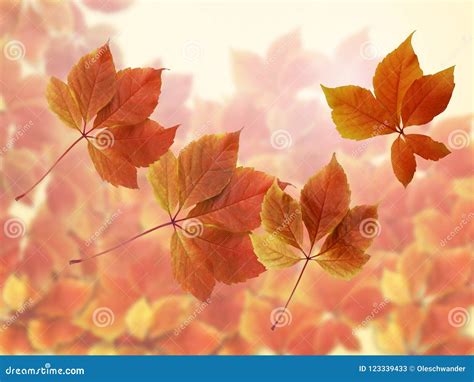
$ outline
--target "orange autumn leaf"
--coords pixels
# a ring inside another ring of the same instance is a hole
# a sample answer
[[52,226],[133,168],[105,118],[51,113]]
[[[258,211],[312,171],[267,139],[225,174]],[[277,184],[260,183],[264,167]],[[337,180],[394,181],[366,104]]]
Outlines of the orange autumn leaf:
[[147,178],[153,189],[155,197],[162,208],[171,214],[178,202],[178,189],[177,162],[176,158],[172,152],[169,151],[161,157],[160,160],[150,165]]
[[77,64],[73,67],[68,76],[68,85],[77,101],[80,111],[85,123],[88,123],[92,117],[96,115],[98,111],[108,104],[116,92],[116,73],[112,55],[108,43],[94,51],[82,57]]
[[208,257],[200,251],[193,248],[191,242],[187,247],[185,244],[185,236],[179,232],[175,232],[172,237],[171,244],[172,267],[174,276],[183,289],[191,293],[196,297],[203,301],[210,296],[215,285],[215,280],[212,273],[212,267]]
[[454,87],[454,66],[432,75],[426,75],[414,81],[406,93],[403,102],[401,113],[404,126],[420,125],[428,123],[436,116],[445,110],[450,100]]
[[323,91],[329,106],[333,109],[332,113],[332,117],[337,129],[342,137],[357,140],[362,140],[381,135],[390,134],[396,131],[395,125],[392,121],[392,116],[375,98],[369,90],[353,85],[330,88],[321,85]]
[[391,159],[393,171],[399,181],[406,187],[411,181],[413,177],[416,170],[416,162],[414,153],[412,147],[408,144],[406,140],[400,136],[392,143],[391,154]]
[[165,154],[174,141],[177,126],[166,129],[149,117],[158,103],[161,87],[161,74],[163,69],[144,68],[126,69],[116,73],[112,55],[108,43],[98,49],[82,57],[69,73],[67,84],[52,76],[47,89],[46,95],[50,108],[67,126],[76,129],[81,136],[73,142],[37,182],[21,195],[17,196],[15,200],[20,200],[36,187],[78,143],[85,139],[88,143],[88,152],[95,167],[101,178],[115,186],[123,186],[129,188],[137,188],[137,168],[148,166]]
[[158,104],[158,99],[161,92],[161,76],[163,69],[143,68],[128,68],[117,73],[117,91],[115,95],[107,106],[100,110],[94,122],[94,128],[122,126],[134,125],[148,118]]
[[316,241],[317,241],[334,229],[346,213],[349,207],[350,199],[350,191],[346,176],[343,169],[337,161],[334,154],[330,163],[319,172],[310,178],[301,192],[301,204],[303,212],[303,219],[308,230],[312,247]]
[[209,135],[191,143],[181,151],[178,160],[178,176],[179,198],[179,206],[186,208],[216,195],[220,193],[225,186],[230,180],[237,161],[237,156],[239,144],[240,131],[223,135]]
[[392,146],[392,164],[395,175],[405,187],[410,183],[416,170],[415,154],[429,160],[438,160],[451,153],[443,143],[437,142],[426,136],[415,134],[406,134],[406,127],[426,124],[445,110],[451,98],[454,87],[454,66],[432,75],[423,75],[411,43],[413,32],[400,46],[386,56],[378,65],[373,80],[375,97],[370,90],[353,85],[330,88],[321,85],[327,101],[332,111],[332,119],[342,137],[355,140],[362,140],[381,135],[396,133],[398,137]]
[[95,145],[91,143],[88,145],[91,158],[98,173],[103,179],[116,186],[121,185],[130,188],[138,188],[137,181],[137,167],[145,167],[167,152],[168,148],[173,144],[177,126],[166,129],[153,120],[148,119],[136,125],[122,128],[108,128],[101,131],[96,137]]
[[216,281],[228,284],[238,283],[257,276],[264,271],[264,268],[256,259],[248,233],[235,233],[218,229],[207,225],[202,228],[202,233],[194,239],[188,231],[178,231],[173,234],[172,257],[173,272],[175,277],[185,290],[189,291],[203,301],[209,298]]
[[450,152],[444,144],[437,142],[433,140],[428,136],[419,134],[407,134],[405,137],[406,141],[413,151],[415,153],[425,159],[437,161],[442,158],[448,155]]
[[[277,184],[273,184],[265,196],[264,201],[265,205],[269,207],[262,210],[262,221],[266,231],[271,232],[278,231],[278,237],[285,242],[299,249],[303,242],[303,222],[301,216],[301,210],[299,204],[289,195],[284,192]],[[286,220],[287,218],[287,224],[282,225],[281,222]]]
[[360,270],[365,263],[369,260],[369,256],[365,252],[369,247],[372,241],[372,235],[366,233],[364,225],[375,221],[377,217],[377,206],[370,206],[363,205],[355,207],[348,211],[344,217],[332,232],[327,237],[321,248],[319,255],[315,259],[325,270],[340,277],[345,278],[350,277]]
[[[266,235],[251,235],[256,254],[259,260],[268,269],[279,269],[291,266],[303,260],[303,266],[295,286],[284,308],[286,309],[297,288],[307,266],[312,261],[318,263],[323,269],[334,276],[345,279],[350,279],[360,271],[369,258],[365,252],[377,234],[378,227],[377,216],[377,206],[360,205],[349,210],[350,192],[345,173],[333,154],[331,162],[309,179],[302,191],[299,203],[274,186],[268,191],[263,202],[261,216]],[[304,248],[301,215],[297,211],[301,211],[304,224],[308,232],[310,241],[309,249]],[[324,236],[328,236],[319,250],[313,252],[314,244]],[[272,329],[278,326],[279,316],[274,321]],[[299,249],[298,255],[288,244]],[[301,236],[301,240],[294,239]],[[296,234],[301,228],[301,233]]]
[[50,108],[66,125],[71,127],[80,131],[82,127],[82,117],[81,112],[70,88],[65,83],[54,77],[52,77],[48,85],[47,92],[47,98]]
[[102,134],[110,133],[113,141],[110,148],[102,150],[105,151],[110,150],[119,156],[124,158],[135,167],[146,167],[167,152],[169,148],[173,143],[178,126],[171,127],[166,129],[157,122],[147,119],[135,125],[126,128],[114,129],[107,129],[103,130]]
[[[257,276],[265,270],[264,266],[257,260],[250,237],[250,232],[259,226],[261,207],[265,194],[274,182],[281,187],[285,187],[284,183],[276,181],[275,178],[252,168],[240,167],[236,168],[239,144],[240,130],[233,133],[206,135],[182,149],[177,158],[172,152],[167,152],[157,161],[149,166],[148,179],[160,206],[169,214],[170,220],[133,237],[107,250],[85,259],[90,259],[104,254],[158,229],[168,226],[175,228],[171,240],[171,262],[173,275],[182,288],[203,301],[209,298],[217,282],[228,284],[238,283]],[[71,261],[77,263],[84,261],[84,259]]]
[[264,196],[272,183],[273,177],[259,171],[249,168],[240,167],[235,169],[234,173],[227,185],[219,195],[201,202],[196,205],[190,212],[188,218],[198,218],[204,223],[223,227],[234,232],[243,232],[250,231],[258,227],[260,223],[259,213]]
[[411,42],[413,32],[397,49],[387,55],[378,66],[373,79],[374,93],[377,99],[390,113],[395,114],[395,123],[399,123],[401,109],[405,95],[413,82],[423,75],[418,59],[414,51]]
[[129,188],[138,188],[137,179],[137,171],[135,167],[126,160],[117,155],[105,152],[95,147],[92,143],[88,143],[88,151],[91,159],[95,167],[101,178],[116,186],[120,185]]

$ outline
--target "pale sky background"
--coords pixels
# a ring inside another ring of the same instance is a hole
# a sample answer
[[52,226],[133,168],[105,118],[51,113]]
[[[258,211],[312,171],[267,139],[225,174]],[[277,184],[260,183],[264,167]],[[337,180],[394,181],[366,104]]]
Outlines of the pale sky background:
[[447,114],[458,114],[472,112],[473,27],[472,22],[472,2],[448,1],[379,1],[375,2],[335,1],[206,1],[179,1],[135,0],[131,7],[121,12],[108,15],[84,9],[91,24],[102,21],[111,24],[122,32],[112,38],[123,48],[125,66],[143,66],[161,56],[164,66],[181,73],[192,73],[194,82],[193,94],[204,98],[219,99],[233,92],[230,61],[230,49],[250,50],[264,54],[269,45],[279,36],[297,28],[301,30],[304,45],[308,50],[331,54],[341,41],[364,28],[369,31],[370,41],[378,52],[377,62],[402,42],[410,32],[416,30],[413,43],[425,73],[433,73],[455,64],[456,89]]

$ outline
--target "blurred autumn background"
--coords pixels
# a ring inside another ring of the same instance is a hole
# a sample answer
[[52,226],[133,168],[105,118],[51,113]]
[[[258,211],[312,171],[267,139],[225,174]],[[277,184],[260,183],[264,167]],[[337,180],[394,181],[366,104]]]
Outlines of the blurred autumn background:
[[[474,349],[473,302],[474,167],[472,73],[473,42],[472,3],[452,2],[278,2],[219,3],[140,1],[136,0],[28,1],[0,0],[0,121],[0,353],[9,354],[472,354]],[[248,282],[231,286],[218,284],[210,300],[203,303],[181,290],[170,270],[169,229],[160,230],[95,261],[71,267],[67,262],[86,251],[97,252],[168,219],[155,201],[144,170],[139,171],[140,191],[118,189],[101,181],[84,150],[73,150],[37,190],[18,204],[13,198],[30,186],[71,143],[71,133],[48,109],[44,93],[49,76],[64,79],[72,65],[83,55],[109,39],[117,67],[138,66],[166,67],[161,97],[153,117],[166,127],[180,124],[173,152],[206,133],[242,130],[240,164],[268,172],[300,188],[308,177],[328,163],[334,151],[349,177],[354,204],[379,202],[379,219],[374,229],[375,240],[369,252],[372,256],[362,272],[350,282],[337,280],[316,267],[308,270],[284,318],[275,331],[269,330],[276,310],[284,304],[300,269],[267,272]],[[370,88],[376,64],[416,29],[413,43],[422,67],[430,74],[455,64],[456,88],[447,110],[428,125],[413,128],[414,132],[425,133],[446,144],[452,153],[439,162],[418,160],[418,169],[412,182],[405,191],[391,171],[389,147],[392,140],[381,137],[359,142],[340,139],[319,85],[336,86],[350,83]]]

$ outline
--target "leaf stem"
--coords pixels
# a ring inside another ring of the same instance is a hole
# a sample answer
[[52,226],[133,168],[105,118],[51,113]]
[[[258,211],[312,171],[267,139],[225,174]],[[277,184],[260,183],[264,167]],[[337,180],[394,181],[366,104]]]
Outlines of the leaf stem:
[[280,312],[271,328],[271,330],[275,330],[280,321],[280,319],[284,312],[287,308],[302,278],[304,272],[310,260],[309,258],[306,258],[305,264],[304,264],[302,269],[299,275],[295,285],[283,309],[283,312]]
[[186,220],[186,218],[181,219],[177,220],[178,214],[181,212],[182,206],[180,206],[175,214],[172,218],[172,222],[173,220],[174,222]]
[[30,192],[47,177],[47,176],[56,166],[69,152],[73,147],[83,139],[86,137],[82,134],[78,139],[71,144],[65,151],[53,164],[40,178],[37,182],[32,185],[29,189],[22,194],[14,198],[17,201],[21,200],[24,197]]
[[150,233],[166,226],[173,225],[173,221],[169,221],[171,222],[164,223],[149,229],[126,240],[108,249],[101,252],[88,257],[86,257],[82,259],[74,259],[69,261],[70,266],[71,265],[81,263],[103,255],[115,250],[141,237]]

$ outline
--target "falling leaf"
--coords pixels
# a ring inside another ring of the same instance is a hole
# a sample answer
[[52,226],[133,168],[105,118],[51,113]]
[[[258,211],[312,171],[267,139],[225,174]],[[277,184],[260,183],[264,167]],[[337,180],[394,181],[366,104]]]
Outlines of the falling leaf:
[[392,164],[395,175],[405,187],[410,183],[416,170],[415,154],[425,159],[436,161],[451,153],[443,143],[433,141],[427,136],[416,134],[407,134],[406,128],[415,125],[424,125],[445,110],[451,98],[454,87],[454,66],[432,75],[423,75],[411,43],[413,32],[400,46],[386,56],[378,65],[373,80],[375,97],[370,90],[353,85],[330,88],[321,85],[327,101],[332,111],[332,119],[342,137],[355,140],[363,140],[381,135],[394,133],[399,135],[392,146]]
[[82,57],[69,73],[67,84],[52,76],[47,89],[46,96],[51,110],[67,125],[80,132],[80,137],[73,142],[39,180],[24,193],[15,198],[20,200],[36,187],[78,143],[85,139],[88,143],[88,151],[95,167],[102,179],[116,186],[123,186],[129,188],[137,188],[137,167],[147,167],[167,152],[174,140],[177,126],[165,129],[158,123],[148,118],[157,105],[161,89],[161,74],[163,69],[143,68],[126,69],[116,73],[111,51],[108,43]]
[[445,110],[451,98],[454,87],[454,67],[451,67],[433,75],[426,75],[414,81],[407,91],[404,98],[401,111],[402,118],[404,126],[421,125],[428,123],[436,116]]
[[346,175],[343,169],[337,161],[335,155],[332,156],[331,162],[320,171],[309,179],[301,192],[301,203],[303,214],[303,219],[308,230],[312,247],[316,241],[317,241],[335,228],[347,212],[350,201],[350,191]]
[[294,250],[279,238],[274,235],[267,234],[261,235],[255,234],[251,236],[252,243],[256,253],[260,261],[265,264],[266,267],[270,269],[282,269],[293,265],[302,260],[294,251]]
[[[370,258],[365,252],[377,234],[376,227],[366,227],[366,224],[377,224],[377,207],[362,205],[349,209],[350,191],[345,173],[334,154],[330,163],[309,179],[302,189],[300,203],[274,185],[268,191],[263,201],[261,214],[263,225],[266,231],[265,235],[251,235],[257,257],[267,269],[279,269],[291,266],[303,260],[303,266],[295,286],[285,306],[287,308],[308,264],[313,261],[317,263],[326,271],[334,276],[345,279],[353,278]],[[309,250],[303,246],[303,222],[308,232],[310,243]],[[326,239],[319,250],[313,252],[314,244],[326,235]],[[279,316],[277,317],[272,328],[278,327]],[[299,254],[295,252],[289,245],[298,248]],[[301,215],[295,211],[302,211],[302,222]]]
[[273,177],[251,168],[237,167],[229,182],[219,195],[201,202],[196,205],[190,212],[188,218],[197,218],[204,223],[223,227],[234,232],[243,232],[250,231],[257,228],[260,224],[260,219],[259,214],[264,196],[272,183]]
[[163,69],[143,68],[128,68],[117,73],[117,90],[115,95],[107,105],[99,111],[94,122],[94,128],[125,126],[133,125],[141,122],[148,118],[158,104],[159,96],[161,92],[161,76]]
[[411,42],[413,32],[398,48],[386,56],[377,68],[373,80],[374,92],[377,99],[389,112],[396,115],[395,122],[399,123],[401,109],[405,95],[413,82],[419,78],[422,77],[423,73],[419,65],[418,59],[414,51]]
[[418,134],[407,134],[405,137],[406,141],[413,151],[415,153],[425,159],[436,161],[448,155],[450,152],[445,145],[439,142],[432,140],[429,136]]
[[221,136],[217,135],[209,135],[191,143],[181,151],[178,157],[178,176],[179,198],[179,206],[186,208],[216,195],[220,193],[230,180],[233,174],[237,159],[240,131],[235,133],[227,134]]
[[392,143],[391,154],[391,159],[393,171],[399,181],[406,187],[411,181],[415,173],[416,169],[416,162],[414,153],[412,147],[408,144],[406,140],[400,136]]
[[277,184],[273,184],[265,196],[264,203],[268,207],[262,210],[262,221],[266,231],[271,233],[275,232],[281,240],[297,248],[301,247],[303,240],[303,224],[301,216],[301,210],[299,204],[281,189]]
[[176,206],[178,202],[178,177],[177,162],[176,158],[172,152],[169,151],[161,157],[160,160],[150,165],[147,177],[150,184],[152,185],[156,199],[162,208],[170,213]]
[[82,127],[82,119],[81,112],[77,103],[69,87],[65,83],[54,77],[52,77],[47,88],[47,97],[50,109],[67,125],[80,131]]
[[[171,152],[164,153],[159,160],[149,166],[148,178],[160,206],[169,214],[170,220],[133,237],[109,249],[86,259],[90,259],[105,254],[142,236],[166,226],[172,226],[174,230],[171,240],[171,261],[173,275],[182,288],[203,301],[209,298],[217,282],[228,284],[239,283],[257,276],[266,269],[257,259],[249,233],[261,225],[260,214],[264,196],[275,181],[275,187],[285,187],[285,183],[279,182],[273,177],[252,168],[236,167],[239,144],[240,130],[233,133],[206,135],[183,148],[177,157]],[[73,264],[84,260],[73,260]]]
[[108,44],[106,44],[96,50],[82,57],[76,65],[74,65],[68,76],[68,86],[76,99],[83,118],[85,123],[88,123],[93,116],[110,102],[116,91],[116,73],[112,55]]

